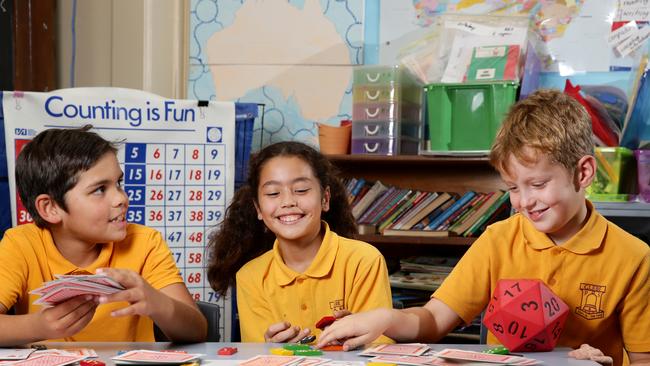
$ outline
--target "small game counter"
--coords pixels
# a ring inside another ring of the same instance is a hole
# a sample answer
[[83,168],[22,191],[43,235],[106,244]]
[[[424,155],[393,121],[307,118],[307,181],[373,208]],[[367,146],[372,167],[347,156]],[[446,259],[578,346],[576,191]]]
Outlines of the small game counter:
[[[182,351],[193,354],[203,354],[200,365],[207,366],[217,366],[238,365],[242,362],[257,356],[266,356],[271,355],[270,350],[274,348],[282,348],[285,344],[243,343],[231,343],[225,342],[213,343],[177,344],[162,342],[153,343],[103,342],[81,342],[59,343],[49,342],[44,344],[50,349],[73,349],[86,348],[95,350],[99,360],[103,362],[108,366],[115,365],[112,358],[122,351],[137,350],[145,350],[164,351],[171,350]],[[571,350],[567,348],[558,348],[550,352],[525,353],[521,355],[541,361],[538,365],[546,365],[561,366],[565,365],[578,366],[599,365],[592,361],[577,360],[568,358],[567,353]],[[362,365],[358,362],[368,363],[371,357],[359,356],[360,351],[343,352],[339,351],[326,351],[318,357],[331,360],[338,366],[345,366]],[[455,345],[433,344],[429,347],[436,352],[446,349],[457,349],[480,352],[490,347],[485,345]],[[237,347],[237,352],[231,355],[219,355],[218,351],[226,347]],[[497,365],[493,363],[476,362],[471,363],[439,363],[443,365]],[[256,365],[280,366],[265,361]],[[135,364],[142,365],[142,363],[131,363]]]

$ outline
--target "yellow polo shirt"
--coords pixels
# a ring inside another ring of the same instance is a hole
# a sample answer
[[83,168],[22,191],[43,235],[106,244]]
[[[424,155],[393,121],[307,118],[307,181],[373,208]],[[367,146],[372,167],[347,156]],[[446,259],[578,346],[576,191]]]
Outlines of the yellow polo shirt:
[[[386,265],[383,257],[377,249],[367,243],[338,236],[323,222],[325,234],[318,253],[309,267],[304,273],[298,273],[286,266],[282,258],[276,240],[273,249],[250,261],[239,270],[236,275],[237,299],[242,342],[264,342],[264,334],[270,325],[284,321],[302,328],[309,328],[317,337],[321,331],[315,328],[315,323],[324,316],[332,315],[333,311],[346,309],[354,313],[382,307],[392,308],[391,294]],[[391,342],[388,338],[382,337],[384,342]]]
[[[44,282],[53,280],[55,274],[93,274],[99,268],[111,268],[130,269],[141,275],[152,287],[159,289],[175,283],[183,282],[169,249],[158,231],[136,224],[128,224],[126,237],[123,241],[104,244],[98,257],[93,264],[85,268],[78,268],[61,255],[54,243],[49,230],[39,228],[33,224],[26,224],[7,230],[0,244],[0,303],[8,309],[14,307],[17,315],[37,312],[42,307],[31,304],[39,297],[28,293],[41,286]],[[51,341],[154,341],[152,319],[140,316],[111,317],[110,312],[129,305],[124,302],[99,305],[92,320],[82,331],[71,337]]]
[[[508,219],[490,226],[469,249],[440,288],[432,295],[451,307],[465,322],[469,322],[486,307],[498,280],[534,278],[542,280],[558,296],[566,302],[570,310],[558,345],[577,348],[583,343],[588,343],[614,358],[614,365],[627,364],[627,359],[622,349],[633,352],[650,352],[650,249],[646,244],[607,220],[594,209],[588,200],[589,219],[583,227],[573,238],[558,247],[543,233],[536,230],[525,216],[517,214]],[[498,343],[496,339],[490,332],[487,343]]]

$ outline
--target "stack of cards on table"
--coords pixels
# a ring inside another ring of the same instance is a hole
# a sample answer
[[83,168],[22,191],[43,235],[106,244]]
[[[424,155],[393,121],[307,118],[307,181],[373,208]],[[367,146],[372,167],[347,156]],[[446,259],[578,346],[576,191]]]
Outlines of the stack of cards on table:
[[452,365],[485,365],[485,363],[515,365],[534,365],[541,362],[534,359],[509,355],[499,355],[477,352],[453,349],[446,349],[438,352],[434,352],[425,344],[386,344],[368,348],[360,353],[361,356],[373,356],[368,362],[381,363],[389,363],[405,365],[449,366]]
[[365,366],[365,362],[359,361],[344,361],[313,357],[291,356],[267,355],[259,355],[238,363],[239,366]]
[[140,350],[132,350],[112,358],[115,364],[132,365],[141,364],[181,364],[191,362],[196,360],[203,356],[202,354],[191,354],[179,351],[162,351]]
[[50,349],[37,351],[33,349],[0,349],[0,365],[25,366],[60,366],[74,363],[88,358],[97,357],[96,351],[90,349],[84,349],[66,350]]
[[454,365],[459,363],[456,361],[476,362],[496,364],[519,365],[533,365],[541,363],[541,361],[535,359],[510,355],[504,355],[492,354],[455,349],[445,349],[436,353],[438,357],[443,358],[447,360],[454,361]]
[[29,293],[41,296],[34,303],[35,305],[52,306],[80,295],[106,295],[118,292],[125,288],[111,278],[105,275],[56,275],[56,279],[45,283],[40,287]]
[[389,363],[407,365],[436,365],[432,363],[438,359],[426,344],[416,343],[412,344],[384,344],[368,348],[361,352],[359,355],[373,357],[368,362],[383,363]]

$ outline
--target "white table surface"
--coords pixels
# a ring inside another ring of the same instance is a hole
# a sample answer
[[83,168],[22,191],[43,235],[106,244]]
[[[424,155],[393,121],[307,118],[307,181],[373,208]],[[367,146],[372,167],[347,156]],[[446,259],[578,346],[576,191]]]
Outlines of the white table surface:
[[[47,342],[41,343],[50,348],[64,349],[69,348],[92,348],[98,353],[100,359],[108,366],[113,364],[111,358],[116,356],[118,351],[138,349],[161,350],[181,350],[190,353],[201,353],[205,364],[207,360],[233,361],[231,362],[218,362],[223,365],[230,364],[235,365],[240,361],[259,355],[269,355],[269,348],[282,347],[282,344],[247,343],[230,343],[226,342],[212,343],[176,344],[164,342],[150,343],[108,342],[76,342],[62,343]],[[556,348],[553,352],[521,353],[525,356],[543,361],[543,365],[564,366],[578,366],[599,365],[594,362],[577,360],[568,358],[567,353],[571,350],[568,348]],[[368,357],[358,356],[359,351],[351,351],[349,352],[325,352],[321,357],[335,360],[358,361],[368,361]],[[486,345],[446,344],[430,344],[431,349],[439,351],[446,348],[452,348],[476,351],[482,351],[490,347]],[[238,352],[231,356],[217,356],[217,349],[227,346],[238,348]]]

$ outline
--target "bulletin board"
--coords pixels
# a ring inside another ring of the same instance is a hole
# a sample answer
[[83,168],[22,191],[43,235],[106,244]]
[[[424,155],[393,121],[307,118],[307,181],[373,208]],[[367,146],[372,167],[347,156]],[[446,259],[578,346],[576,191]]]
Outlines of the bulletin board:
[[220,334],[230,336],[231,303],[229,297],[220,297],[211,289],[205,276],[206,248],[209,233],[223,220],[226,207],[233,195],[235,174],[235,103],[169,99],[137,90],[114,88],[76,88],[53,91],[49,93],[3,92],[4,126],[12,222],[13,226],[33,222],[16,193],[14,169],[16,157],[23,147],[38,133],[48,128],[69,128],[92,124],[96,132],[109,141],[119,142],[118,160],[124,173],[124,189],[129,199],[127,221],[148,226],[160,231],[168,243],[172,255],[194,300],[200,300],[218,304],[221,308]]

